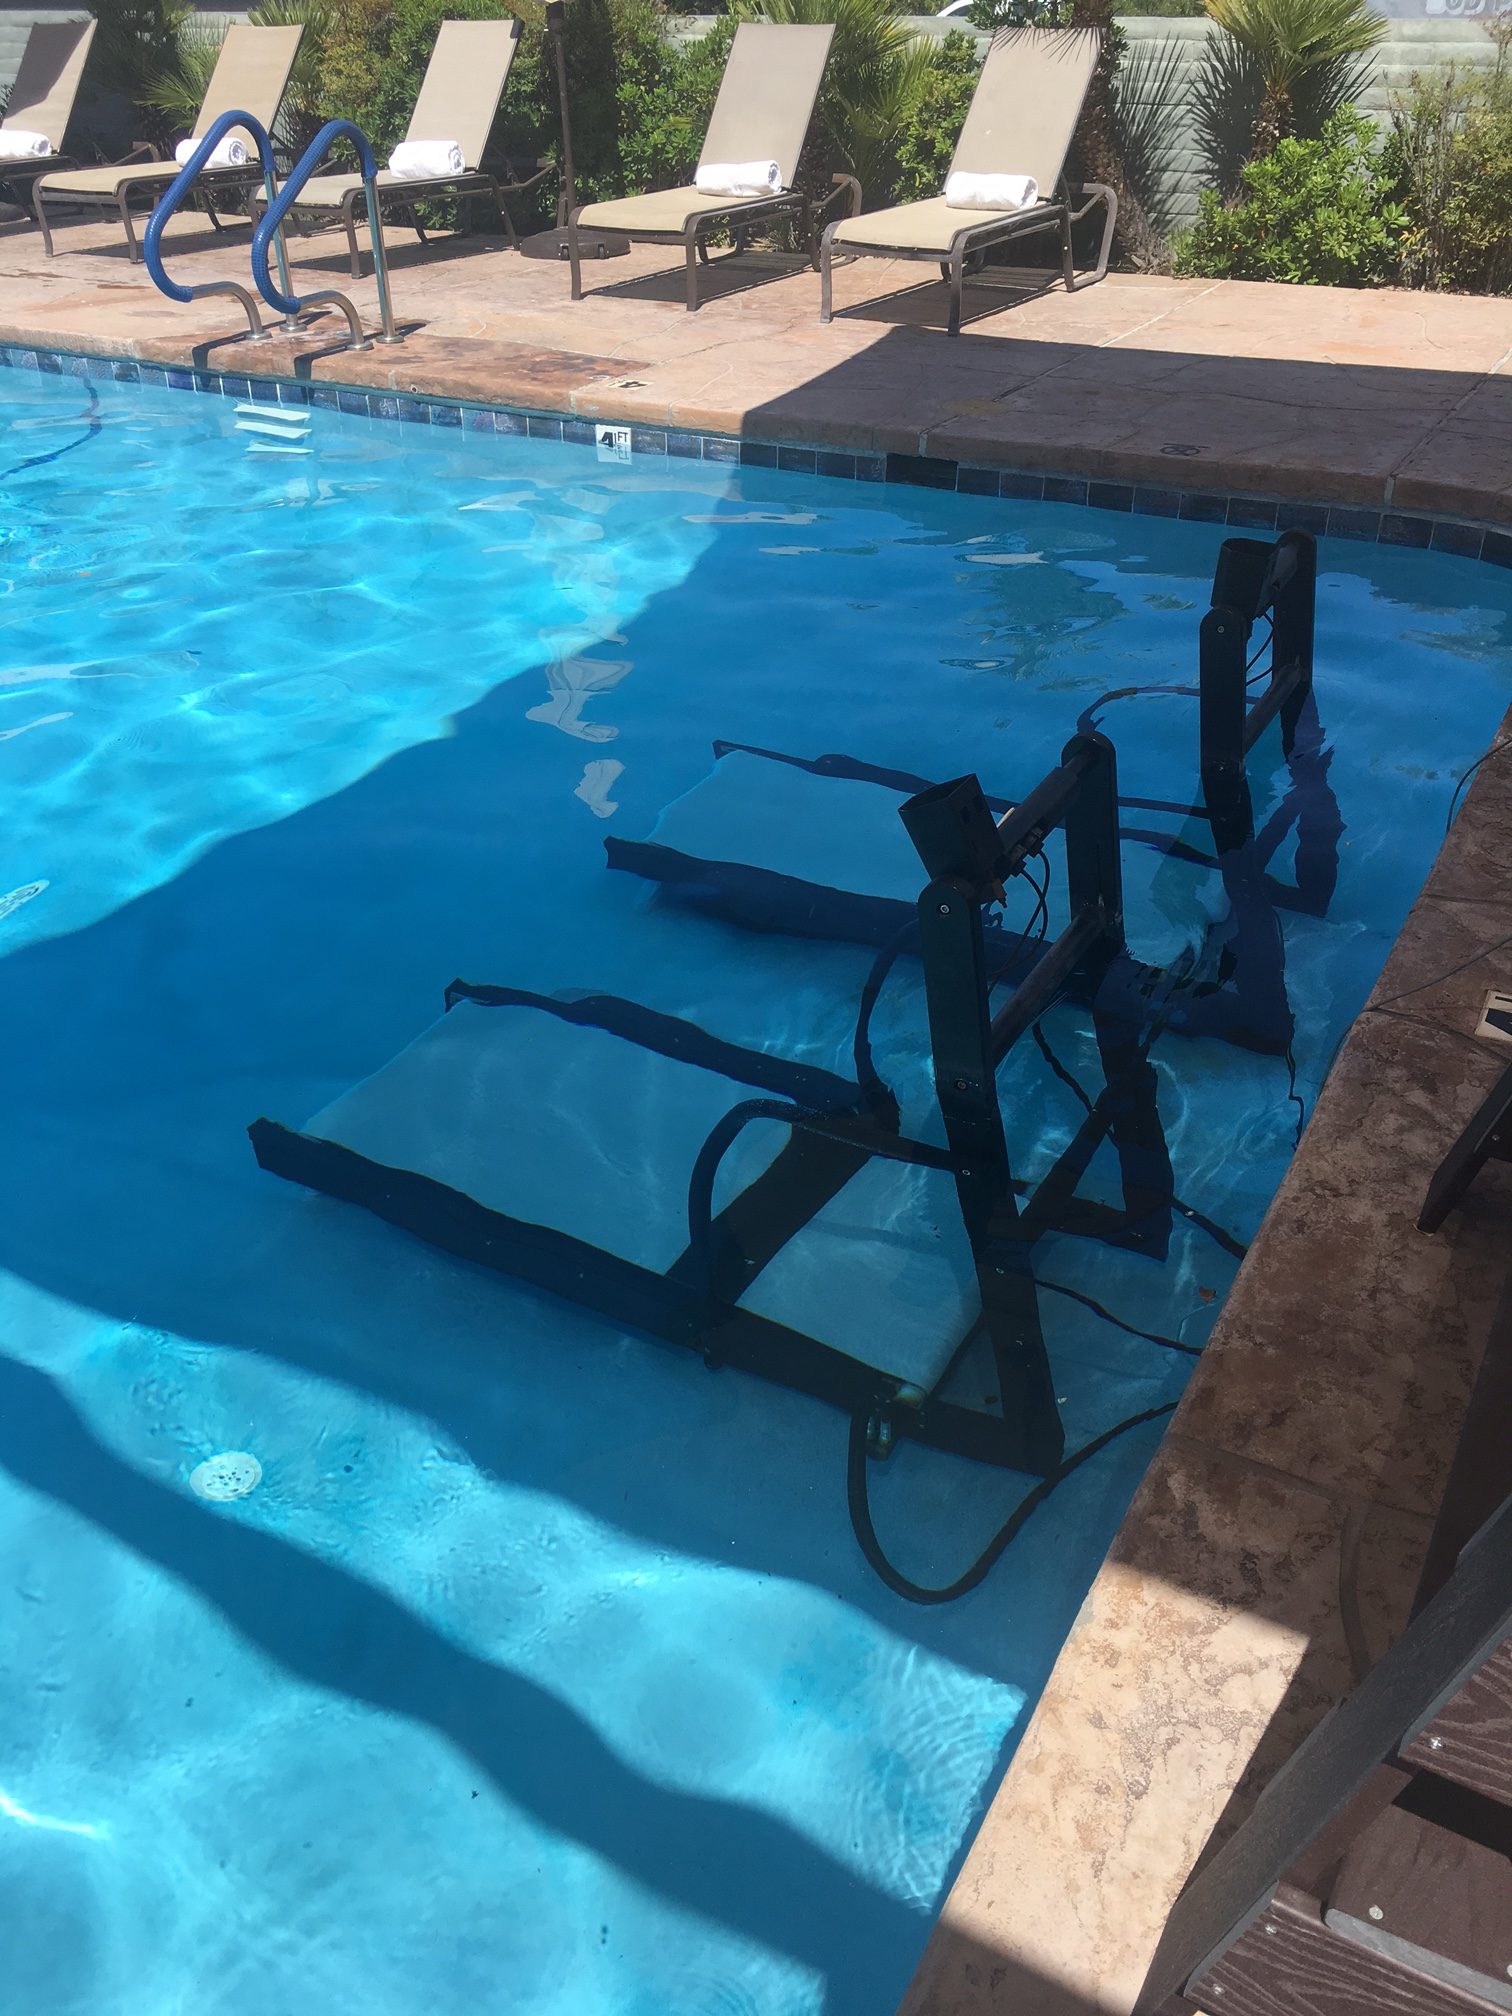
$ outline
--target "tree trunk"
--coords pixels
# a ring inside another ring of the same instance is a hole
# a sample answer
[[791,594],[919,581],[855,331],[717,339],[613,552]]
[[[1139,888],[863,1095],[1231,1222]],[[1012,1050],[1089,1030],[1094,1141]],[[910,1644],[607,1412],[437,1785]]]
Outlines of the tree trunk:
[[1280,142],[1291,130],[1293,121],[1291,93],[1284,85],[1266,84],[1253,130],[1251,159],[1258,160],[1269,156]]
[[1134,265],[1144,271],[1159,270],[1166,262],[1167,248],[1126,179],[1117,146],[1113,81],[1123,41],[1114,23],[1113,0],[1071,0],[1070,25],[1097,31],[1101,39],[1100,54],[1077,130],[1075,146],[1084,178],[1113,187],[1119,201],[1118,243]]

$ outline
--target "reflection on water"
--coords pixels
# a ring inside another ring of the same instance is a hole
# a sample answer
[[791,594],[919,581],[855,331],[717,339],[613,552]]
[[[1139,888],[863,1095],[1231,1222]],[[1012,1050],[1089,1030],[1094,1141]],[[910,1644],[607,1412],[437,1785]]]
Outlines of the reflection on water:
[[586,763],[582,777],[573,794],[583,802],[601,819],[608,819],[619,809],[618,802],[609,798],[607,794],[624,771],[624,764],[612,759],[599,759]]
[[577,657],[553,663],[546,669],[551,698],[526,711],[526,718],[589,742],[608,742],[619,735],[617,726],[581,719],[584,707],[591,698],[613,690],[633,668],[632,661],[598,661]]

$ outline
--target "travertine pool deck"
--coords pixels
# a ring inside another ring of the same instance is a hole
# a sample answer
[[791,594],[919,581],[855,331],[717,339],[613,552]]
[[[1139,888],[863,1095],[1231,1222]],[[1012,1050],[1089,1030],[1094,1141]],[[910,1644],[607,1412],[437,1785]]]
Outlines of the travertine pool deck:
[[[1200,1855],[1241,1817],[1259,1786],[1404,1623],[1491,1314],[1512,1265],[1504,1235],[1512,1169],[1494,1167],[1435,1239],[1413,1229],[1427,1178],[1505,1061],[1469,1035],[1486,986],[1512,986],[1512,751],[1487,762],[1371,1000],[1349,1037],[1170,1431],[1093,1586],[904,2002],[904,2016],[1128,2016],[1167,1912]],[[0,225],[0,341],[344,383],[765,441],[1086,476],[1158,489],[1258,495],[1512,524],[1512,304],[1490,300],[1119,277],[1069,297],[968,291],[968,334],[943,337],[944,289],[915,268],[869,262],[836,275],[840,319],[820,327],[814,274],[754,253],[711,275],[708,305],[688,316],[671,254],[652,247],[586,269],[603,291],[573,305],[565,265],[508,254],[489,238],[418,253],[399,231],[392,288],[406,343],[357,355],[333,351],[339,324],[302,343],[218,344],[237,318],[229,302],[169,303],[106,227],[65,228],[62,257],[45,261],[36,232]],[[246,229],[218,238],[188,218],[167,233],[178,279],[246,278]],[[301,284],[350,288],[371,323],[374,283],[348,283],[338,239],[294,241]]]
[[[944,289],[927,267],[868,260],[836,271],[837,320],[819,325],[817,277],[800,261],[754,252],[706,273],[707,305],[688,315],[676,255],[652,246],[584,267],[593,294],[571,303],[565,264],[513,254],[486,236],[420,249],[402,228],[392,232],[395,315],[412,332],[399,348],[329,355],[343,325],[327,314],[318,335],[297,343],[215,343],[240,325],[236,305],[222,297],[179,306],[157,292],[109,225],[62,226],[57,259],[46,260],[35,228],[0,225],[0,339],[246,372],[309,372],[322,379],[769,441],[938,457],[980,465],[1456,516],[1493,524],[1512,522],[1512,311],[1505,300],[1113,275],[1074,294],[968,287],[968,330],[954,342],[943,337]],[[185,285],[249,275],[245,225],[217,237],[200,217],[182,216],[164,234],[170,270]],[[373,281],[348,282],[343,241],[328,233],[291,241],[298,287],[348,286],[371,324],[377,316]]]

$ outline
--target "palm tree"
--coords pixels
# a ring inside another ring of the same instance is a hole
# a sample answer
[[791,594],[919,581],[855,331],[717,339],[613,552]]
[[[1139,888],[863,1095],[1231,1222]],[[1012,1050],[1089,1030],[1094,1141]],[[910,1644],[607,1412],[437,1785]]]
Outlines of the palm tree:
[[1331,98],[1354,95],[1369,69],[1362,61],[1388,34],[1388,20],[1372,11],[1366,0],[1204,0],[1209,16],[1236,42],[1255,67],[1261,86],[1261,101],[1253,127],[1252,158],[1268,155],[1295,127],[1298,85],[1332,72],[1338,88],[1328,91]]

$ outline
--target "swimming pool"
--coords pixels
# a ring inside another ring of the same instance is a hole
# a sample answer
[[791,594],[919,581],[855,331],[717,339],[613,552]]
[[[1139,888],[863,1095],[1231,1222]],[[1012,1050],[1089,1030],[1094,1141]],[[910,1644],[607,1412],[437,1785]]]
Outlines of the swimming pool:
[[[603,868],[606,832],[640,833],[707,772],[715,737],[1023,788],[1053,760],[1082,709],[1112,688],[1187,679],[1221,528],[664,461],[604,467],[590,450],[312,413],[302,442],[238,432],[223,402],[0,370],[0,969],[6,1145],[0,1225],[1,1915],[10,1921],[8,1992],[30,2014],[220,2007],[401,2012],[460,2003],[579,2016],[872,2016],[900,1995],[944,1888],[1159,1433],[1139,1431],[1063,1485],[979,1592],[937,1611],[893,1599],[859,1562],[844,1513],[844,1420],[808,1399],[643,1343],[259,1173],[242,1130],[260,1110],[302,1119],[389,1059],[434,1017],[453,973],[551,990],[607,986],[752,1045],[828,1065],[847,1045],[867,952],[736,933]],[[1298,1097],[1310,1100],[1438,845],[1454,776],[1488,743],[1512,694],[1512,577],[1438,555],[1324,544],[1316,690],[1345,828],[1329,918],[1284,917]],[[1161,1106],[1181,1195],[1242,1239],[1252,1234],[1289,1155],[1297,1116],[1283,1062],[1209,1042],[1157,1045]],[[912,1574],[944,1580],[974,1553],[1023,1488],[1016,1479],[903,1448],[872,1487],[888,1547]],[[1164,1266],[1056,1239],[1043,1262],[1134,1325],[1200,1342],[1234,1268],[1210,1236],[1183,1227]],[[1186,1364],[1066,1301],[1046,1310],[1075,1439],[1178,1390]],[[1151,695],[1105,708],[1126,794],[1189,798],[1195,778],[1192,701]],[[1211,878],[1146,846],[1126,849],[1131,941],[1149,959],[1171,959],[1219,907]],[[1008,1085],[1026,1163],[1075,1123],[1074,1105],[1035,1054],[1014,1055]],[[878,1018],[878,1052],[903,1076],[919,1062],[917,984],[900,973]],[[188,1478],[221,1450],[255,1453],[264,1481],[233,1506],[202,1503]],[[1270,742],[1251,765],[1263,816],[1281,788]],[[1074,1063],[1080,1023],[1068,1009],[1046,1025]]]

